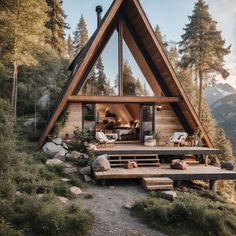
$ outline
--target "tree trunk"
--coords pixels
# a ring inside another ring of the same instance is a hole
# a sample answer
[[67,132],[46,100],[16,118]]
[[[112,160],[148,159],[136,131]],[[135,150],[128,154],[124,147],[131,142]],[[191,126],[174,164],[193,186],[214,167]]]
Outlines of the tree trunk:
[[201,69],[199,71],[199,88],[198,103],[198,115],[201,122],[202,120],[202,100],[203,84],[203,73]]
[[11,103],[11,108],[12,106],[14,120],[16,121],[16,115],[17,99],[17,86],[18,70],[18,66],[17,62],[14,62],[13,65],[13,79],[12,86]]
[[35,120],[34,123],[34,133],[36,133],[37,129],[37,99],[36,94],[35,92],[34,106],[35,110],[34,119]]

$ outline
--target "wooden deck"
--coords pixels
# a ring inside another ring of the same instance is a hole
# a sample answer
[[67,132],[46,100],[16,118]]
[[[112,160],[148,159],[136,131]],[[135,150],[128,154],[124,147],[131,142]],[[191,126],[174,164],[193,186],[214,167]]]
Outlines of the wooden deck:
[[148,154],[169,155],[185,155],[189,154],[196,155],[208,155],[221,154],[222,152],[221,150],[212,148],[202,147],[179,147],[163,146],[149,147],[145,146],[142,144],[115,144],[114,146],[110,147],[98,148],[94,153],[98,155],[103,154],[121,154],[119,155],[126,154]]
[[109,171],[95,172],[94,174],[96,179],[140,179],[144,177],[168,177],[174,180],[236,180],[236,172],[232,171],[225,170],[218,167],[201,165],[197,165],[191,166],[186,170],[176,170],[170,168],[169,164],[161,164],[161,167],[140,167],[132,169],[117,168],[113,168]]

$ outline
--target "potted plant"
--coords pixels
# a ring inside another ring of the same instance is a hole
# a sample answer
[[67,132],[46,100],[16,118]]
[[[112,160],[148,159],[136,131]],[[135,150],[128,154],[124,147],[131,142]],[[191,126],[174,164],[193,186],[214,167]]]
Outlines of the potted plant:
[[190,137],[191,142],[192,146],[198,146],[199,142],[201,139],[201,131],[198,129],[196,129],[192,135]]
[[158,129],[154,134],[153,137],[156,141],[156,144],[158,147],[159,143],[161,137],[161,133]]

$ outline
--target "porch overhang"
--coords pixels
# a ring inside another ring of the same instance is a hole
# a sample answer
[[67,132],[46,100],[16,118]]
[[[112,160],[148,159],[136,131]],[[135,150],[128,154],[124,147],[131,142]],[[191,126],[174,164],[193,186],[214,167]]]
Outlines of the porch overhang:
[[82,102],[101,103],[177,103],[179,102],[179,98],[177,97],[162,97],[154,96],[150,97],[128,96],[83,96],[77,95],[79,96],[74,95],[76,96],[70,96],[68,99],[69,102]]

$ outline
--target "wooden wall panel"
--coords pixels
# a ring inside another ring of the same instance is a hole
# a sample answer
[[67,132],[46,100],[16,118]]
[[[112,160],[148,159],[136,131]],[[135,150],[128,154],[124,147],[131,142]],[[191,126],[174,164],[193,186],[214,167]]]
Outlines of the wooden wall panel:
[[155,107],[155,131],[160,131],[161,136],[160,143],[161,144],[165,144],[173,134],[175,132],[181,132],[185,130],[174,112],[169,104],[163,104],[162,107],[163,108],[159,111],[158,112]]
[[82,128],[82,103],[69,103],[68,106],[68,110],[69,112],[67,120],[64,126],[59,132],[59,137],[60,137],[64,138],[67,133],[69,136],[69,137],[73,136],[73,133],[76,127]]

